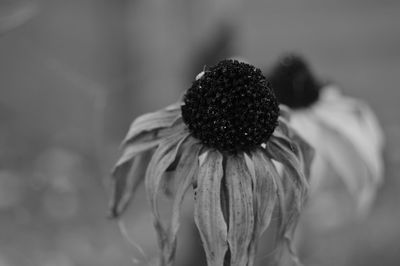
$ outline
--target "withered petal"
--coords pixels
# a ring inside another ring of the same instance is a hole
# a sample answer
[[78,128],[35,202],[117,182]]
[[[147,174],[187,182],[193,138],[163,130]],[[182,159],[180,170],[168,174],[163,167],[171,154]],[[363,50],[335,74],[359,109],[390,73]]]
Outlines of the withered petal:
[[165,108],[161,110],[154,112],[145,114],[138,117],[133,121],[122,143],[125,145],[126,144],[132,141],[142,133],[150,131],[161,128],[170,127],[174,122],[174,121],[180,117],[180,103],[176,103]]
[[229,209],[229,216],[228,239],[230,254],[230,260],[231,266],[238,266],[247,265],[249,258],[249,254],[248,252],[250,244],[254,237],[254,214],[252,180],[250,172],[247,166],[243,155],[237,155],[235,156],[227,156],[225,171],[225,183],[227,189]]
[[200,233],[206,255],[208,266],[219,266],[223,265],[228,246],[227,239],[227,225],[224,218],[221,206],[221,183],[223,176],[223,170],[222,163],[223,157],[220,152],[211,150],[207,152],[200,168],[197,180],[197,183],[194,214],[195,222]]
[[358,209],[361,214],[366,212],[374,198],[376,189],[379,185],[375,176],[368,165],[350,139],[333,128],[327,126],[324,122],[319,123],[319,127],[326,141],[330,143],[329,147],[319,147],[321,153],[332,165],[339,174],[351,194],[355,197]]
[[[147,169],[145,180],[145,185],[150,204],[150,206],[154,216],[154,225],[156,229],[160,248],[162,250],[164,250],[167,243],[168,236],[167,235],[165,226],[162,223],[159,213],[157,200],[159,192],[161,181],[163,174],[169,166],[175,159],[178,150],[183,141],[190,135],[184,131],[179,131],[174,134],[162,140],[162,141],[156,151],[155,151]],[[165,257],[161,253],[162,265],[166,264],[165,263]]]
[[290,120],[290,113],[291,111],[289,107],[283,104],[279,104],[279,108],[280,112],[279,110],[280,117],[288,121]]
[[199,161],[198,157],[201,146],[193,144],[193,142],[189,140],[188,142],[192,143],[192,145],[187,145],[184,151],[175,171],[175,177],[178,181],[178,187],[174,199],[172,211],[171,222],[169,227],[167,233],[168,240],[166,242],[165,249],[163,252],[167,265],[170,265],[173,261],[174,256],[175,252],[177,239],[176,237],[179,229],[180,223],[180,208],[186,192],[193,183],[193,179],[196,175],[198,170],[199,165]]
[[254,235],[249,248],[249,259],[248,266],[254,265],[254,262],[257,251],[259,239],[265,230],[269,227],[275,206],[276,206],[277,194],[277,187],[275,179],[280,177],[279,176],[272,163],[268,163],[264,155],[261,151],[256,151],[252,153],[252,162],[254,166],[253,186],[254,210],[255,216]]
[[265,150],[270,157],[271,158],[281,163],[282,163],[283,167],[289,171],[289,178],[303,194],[303,196],[306,196],[308,191],[309,185],[308,181],[304,174],[302,164],[292,149],[292,146],[287,146],[286,143],[277,138],[272,137],[269,142],[268,141]]
[[125,210],[129,204],[136,191],[139,186],[143,181],[146,173],[147,167],[153,153],[153,150],[147,150],[136,156],[131,164],[125,164],[116,171],[113,176],[112,181],[112,193],[110,205],[110,216],[115,218],[121,215]]

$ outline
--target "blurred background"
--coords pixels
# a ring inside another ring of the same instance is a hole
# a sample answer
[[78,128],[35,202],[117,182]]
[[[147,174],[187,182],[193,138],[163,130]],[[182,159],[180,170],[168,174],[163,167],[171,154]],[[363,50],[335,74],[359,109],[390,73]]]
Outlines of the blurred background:
[[[347,94],[366,100],[377,113],[387,138],[385,182],[370,215],[361,222],[347,224],[333,231],[311,234],[307,249],[300,254],[305,265],[386,265],[399,265],[400,261],[400,180],[398,174],[400,170],[400,93],[398,81],[400,74],[400,2],[395,0],[340,0],[336,1],[306,0],[297,1],[235,0],[68,0],[0,0],[0,266],[115,266],[142,265],[146,260],[141,253],[124,238],[117,223],[106,218],[109,192],[107,188],[109,171],[118,154],[118,145],[133,118],[142,113],[165,106],[178,98],[205,64],[210,65],[225,57],[239,56],[262,68],[268,65],[284,52],[297,51],[307,58],[319,76],[336,81]],[[144,195],[139,195],[124,219],[126,233],[136,240],[148,256],[156,246]]]

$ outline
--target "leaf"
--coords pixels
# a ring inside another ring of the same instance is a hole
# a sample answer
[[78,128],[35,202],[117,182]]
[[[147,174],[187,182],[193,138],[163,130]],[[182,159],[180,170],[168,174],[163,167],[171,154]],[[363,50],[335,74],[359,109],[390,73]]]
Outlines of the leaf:
[[221,207],[221,197],[220,193],[221,189],[221,181],[223,177],[223,171],[222,164],[223,156],[217,151],[209,151],[206,155],[199,170],[197,181],[194,216],[196,224],[200,234],[204,247],[208,266],[223,266],[225,256],[228,247],[227,240],[227,227]]
[[123,144],[127,144],[128,142],[132,141],[143,132],[151,131],[156,129],[170,127],[174,122],[174,121],[180,117],[180,105],[181,104],[177,103],[155,112],[145,114],[135,119],[131,125],[126,136],[123,141]]
[[229,245],[231,258],[230,257],[231,266],[240,266],[247,265],[249,259],[248,249],[253,238],[254,228],[254,222],[252,180],[251,176],[246,164],[243,156],[227,156],[227,159],[225,171],[225,179],[228,195],[229,213],[228,241]]
[[254,212],[255,216],[254,235],[249,248],[249,259],[248,266],[253,266],[257,250],[259,239],[265,230],[269,227],[277,199],[277,186],[274,180],[279,177],[275,169],[271,169],[270,167],[274,167],[272,163],[268,163],[264,155],[261,151],[257,151],[251,154],[254,167],[253,185],[254,187],[253,195],[254,201]]
[[168,239],[164,254],[168,266],[173,262],[173,259],[176,247],[176,238],[179,228],[180,208],[186,192],[191,185],[193,185],[193,178],[196,174],[199,168],[199,164],[198,155],[201,147],[198,145],[193,145],[193,142],[189,140],[188,142],[192,143],[192,145],[187,145],[184,150],[180,161],[178,164],[175,175],[175,178],[179,180],[178,187],[174,200],[172,211],[171,222],[167,233]]
[[[167,238],[168,238],[165,227],[162,223],[160,217],[158,210],[157,195],[158,197],[161,181],[163,174],[169,166],[175,159],[177,153],[181,144],[190,135],[185,131],[181,130],[172,135],[167,138],[163,139],[156,151],[155,151],[147,169],[145,180],[145,184],[150,204],[154,217],[154,225],[156,229],[158,237],[160,249],[163,251],[165,249],[165,245],[167,245]],[[164,254],[161,254],[162,263],[160,264],[165,265],[165,259]]]
[[112,180],[112,196],[110,204],[110,216],[114,218],[119,216],[123,213],[137,189],[144,179],[146,172],[147,167],[152,155],[153,151],[152,150],[148,150],[136,156],[132,164],[125,164],[117,171],[115,173]]

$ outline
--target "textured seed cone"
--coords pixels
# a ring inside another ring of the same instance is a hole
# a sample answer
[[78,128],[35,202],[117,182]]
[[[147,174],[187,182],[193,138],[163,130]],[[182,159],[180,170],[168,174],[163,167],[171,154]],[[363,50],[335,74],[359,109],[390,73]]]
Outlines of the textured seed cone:
[[224,60],[209,69],[194,82],[185,95],[182,110],[183,119],[194,137],[198,138],[206,146],[215,148],[221,151],[230,152],[247,151],[267,141],[276,127],[279,113],[279,107],[274,93],[268,86],[264,76],[260,70],[250,65],[233,60]]

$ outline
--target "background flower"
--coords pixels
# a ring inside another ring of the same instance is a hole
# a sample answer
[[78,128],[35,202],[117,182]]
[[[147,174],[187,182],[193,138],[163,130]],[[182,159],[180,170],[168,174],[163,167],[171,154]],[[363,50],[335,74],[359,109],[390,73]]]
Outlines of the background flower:
[[[311,219],[310,223],[317,227],[335,226],[355,217],[363,217],[371,206],[377,190],[382,181],[383,171],[382,151],[383,147],[383,136],[381,128],[373,112],[365,102],[352,97],[344,96],[338,88],[330,83],[324,84],[315,78],[311,70],[304,59],[299,56],[291,54],[283,57],[272,67],[267,75],[271,81],[271,85],[280,101],[292,108],[292,114],[290,123],[297,131],[316,148],[316,157],[312,167],[311,176],[312,193],[309,210]],[[342,191],[344,186],[347,190],[348,195]]]

